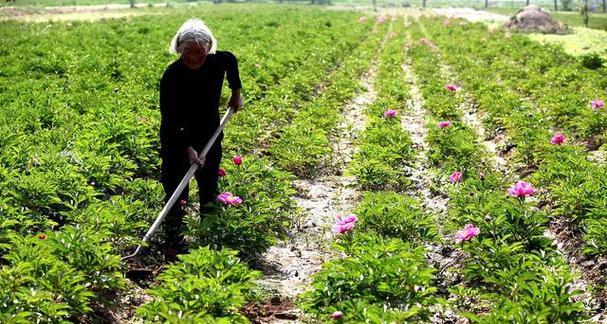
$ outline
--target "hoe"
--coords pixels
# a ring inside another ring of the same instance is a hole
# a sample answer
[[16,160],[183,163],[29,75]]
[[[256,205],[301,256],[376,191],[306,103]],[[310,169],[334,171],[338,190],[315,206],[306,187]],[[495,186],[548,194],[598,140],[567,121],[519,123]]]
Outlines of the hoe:
[[133,254],[127,255],[121,259],[125,260],[133,258],[139,254],[143,248],[143,245],[149,241],[180,196],[184,189],[188,184],[190,180],[198,169],[200,167],[204,164],[206,156],[211,147],[233,114],[232,108],[228,107],[226,112],[222,118],[219,126],[213,135],[206,144],[203,150],[199,155],[199,158],[204,162],[200,165],[197,163],[192,163],[190,168],[181,181],[159,214],[156,219],[143,238],[141,243],[137,247]]

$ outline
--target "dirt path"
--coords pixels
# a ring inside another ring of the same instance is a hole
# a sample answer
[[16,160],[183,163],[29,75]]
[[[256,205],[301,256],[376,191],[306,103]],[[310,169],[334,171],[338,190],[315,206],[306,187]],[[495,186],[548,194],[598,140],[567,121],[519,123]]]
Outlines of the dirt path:
[[280,323],[300,319],[302,314],[293,306],[291,301],[309,287],[312,275],[321,269],[323,263],[335,255],[330,249],[330,244],[334,239],[331,229],[335,222],[337,216],[349,214],[359,199],[359,193],[355,188],[356,177],[344,175],[346,167],[352,159],[356,151],[355,141],[365,125],[364,108],[375,101],[376,95],[373,84],[377,74],[377,61],[361,79],[361,85],[365,90],[343,108],[344,118],[339,128],[340,134],[333,147],[334,159],[337,163],[335,174],[324,176],[311,180],[298,180],[294,183],[299,193],[293,198],[304,212],[302,217],[296,222],[291,230],[291,239],[270,248],[264,255],[264,278],[260,281],[261,286],[274,293],[273,301],[278,305],[283,303],[284,307],[264,318],[260,318],[258,322],[269,323]]
[[[421,201],[421,205],[426,212],[434,215],[439,233],[447,241],[451,240],[444,232],[443,225],[447,216],[447,209],[448,197],[434,193],[430,189],[435,181],[431,173],[427,156],[429,147],[425,140],[428,131],[426,127],[427,123],[422,94],[418,86],[418,80],[413,71],[411,58],[407,57],[405,62],[402,66],[408,84],[411,98],[407,103],[408,112],[401,117],[401,126],[408,131],[417,150],[417,161],[415,169],[411,171],[411,178],[415,188],[409,192],[409,195],[416,197]],[[453,270],[461,260],[463,254],[442,244],[436,243],[427,243],[425,246],[427,253],[428,262],[437,270],[436,283],[440,294],[447,298],[449,294],[447,289],[458,280],[458,276]],[[435,308],[431,323],[454,323],[460,319],[453,310],[446,308]],[[409,35],[407,46],[411,46],[411,39]]]

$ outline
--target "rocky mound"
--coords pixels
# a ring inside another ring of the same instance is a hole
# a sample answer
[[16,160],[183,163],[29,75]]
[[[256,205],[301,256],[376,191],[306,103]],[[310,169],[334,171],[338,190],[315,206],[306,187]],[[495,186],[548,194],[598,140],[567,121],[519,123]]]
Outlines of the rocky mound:
[[530,5],[521,9],[507,21],[504,25],[506,28],[528,33],[533,32],[538,32],[547,34],[564,33],[567,31],[567,26],[554,20],[549,13],[549,12],[535,5]]

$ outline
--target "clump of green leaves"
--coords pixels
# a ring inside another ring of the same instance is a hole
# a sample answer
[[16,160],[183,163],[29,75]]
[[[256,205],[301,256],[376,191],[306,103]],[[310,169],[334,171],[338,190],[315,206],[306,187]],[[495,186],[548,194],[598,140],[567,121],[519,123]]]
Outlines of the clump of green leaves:
[[438,235],[435,223],[432,215],[424,212],[415,199],[393,192],[379,191],[381,192],[365,192],[361,203],[357,208],[355,213],[359,218],[358,229],[367,232],[374,232],[388,238],[399,238],[407,242],[422,242],[436,240]]
[[203,212],[202,218],[197,216],[188,218],[189,233],[194,239],[194,244],[201,246],[209,245],[218,249],[225,247],[240,251],[243,257],[255,256],[262,253],[279,239],[285,235],[285,230],[296,212],[295,203],[290,197],[296,193],[290,183],[294,176],[273,167],[268,159],[245,156],[240,166],[229,164],[225,166],[227,176],[220,180],[221,191],[228,191],[242,198],[243,203],[237,206],[226,206],[215,203]]
[[193,321],[227,323],[244,323],[248,322],[245,317],[238,312],[239,308],[245,304],[247,297],[254,285],[254,280],[260,276],[259,272],[251,270],[236,257],[237,252],[228,250],[212,250],[207,247],[198,249],[187,255],[180,256],[180,262],[168,267],[158,278],[162,283],[149,292],[157,298],[138,309],[137,314],[147,321]]
[[432,275],[434,271],[427,263],[423,247],[416,247],[399,239],[387,239],[374,235],[348,233],[335,247],[346,253],[345,257],[329,261],[315,277],[312,284],[314,290],[305,293],[301,298],[304,310],[325,319],[334,311],[342,311],[346,321],[367,321],[387,318],[413,321],[429,319],[430,313],[427,307],[437,301],[433,296],[436,289],[431,284]]

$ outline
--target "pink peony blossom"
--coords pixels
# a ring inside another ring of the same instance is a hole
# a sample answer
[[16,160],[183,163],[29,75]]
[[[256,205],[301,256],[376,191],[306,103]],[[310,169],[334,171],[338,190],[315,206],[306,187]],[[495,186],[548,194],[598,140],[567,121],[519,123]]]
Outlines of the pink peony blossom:
[[438,122],[437,125],[438,127],[443,129],[451,126],[452,125],[451,121],[440,121],[442,122]]
[[453,183],[457,183],[461,182],[462,176],[463,176],[462,172],[456,171],[454,172],[453,172],[449,178],[450,182]]
[[226,169],[224,169],[220,167],[218,170],[218,176],[221,177],[227,176],[225,175],[227,174],[225,170]]
[[187,205],[187,200],[183,200],[183,199],[179,201],[179,205],[182,206],[182,207]]
[[357,219],[356,215],[350,215],[343,218],[339,218],[338,217],[337,222],[333,227],[333,232],[335,233],[342,234],[352,230],[354,227],[356,223]]
[[242,164],[242,157],[239,155],[235,156],[234,155],[233,160],[234,164],[239,166],[240,165]]
[[551,143],[555,145],[560,145],[564,143],[566,138],[564,134],[560,133],[558,133],[554,135],[551,140]]
[[395,110],[391,109],[384,111],[384,117],[386,117],[390,118],[394,117],[399,113]]
[[386,21],[387,17],[382,15],[382,16],[377,17],[376,21],[378,24],[382,24]]
[[225,192],[218,195],[217,200],[218,201],[224,204],[233,206],[242,203],[242,199],[238,196],[234,196],[231,192]]
[[476,236],[480,233],[480,229],[472,224],[467,224],[463,229],[458,231],[456,234],[456,242],[459,243],[470,240]]
[[460,89],[460,87],[454,84],[446,84],[445,87],[446,90],[453,92],[459,91]]
[[343,313],[340,311],[334,311],[336,312],[332,313],[331,318],[334,320],[342,320],[343,318]]
[[513,186],[508,189],[508,194],[515,197],[522,197],[531,196],[535,194],[536,193],[536,189],[530,184],[524,181],[517,181]]
[[597,110],[603,108],[604,108],[605,104],[603,100],[599,99],[595,99],[597,100],[591,100],[590,102],[590,106],[592,110]]

